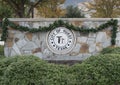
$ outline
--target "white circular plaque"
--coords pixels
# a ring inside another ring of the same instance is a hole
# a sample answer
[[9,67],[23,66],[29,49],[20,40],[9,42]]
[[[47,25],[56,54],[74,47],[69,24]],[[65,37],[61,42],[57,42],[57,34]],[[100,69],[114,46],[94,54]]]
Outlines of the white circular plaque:
[[48,33],[47,40],[47,44],[50,50],[55,53],[58,54],[65,54],[71,51],[74,46],[76,39],[75,41],[75,36],[73,32],[64,27],[59,27],[55,29]]

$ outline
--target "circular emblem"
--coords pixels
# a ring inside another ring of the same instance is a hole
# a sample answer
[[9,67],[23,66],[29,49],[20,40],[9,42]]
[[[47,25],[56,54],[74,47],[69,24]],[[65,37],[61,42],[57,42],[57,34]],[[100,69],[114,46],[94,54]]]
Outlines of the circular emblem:
[[73,32],[64,27],[59,27],[55,29],[50,32],[49,33],[47,37],[47,44],[50,50],[55,53],[58,54],[65,54],[72,50],[73,47],[75,43],[75,37]]

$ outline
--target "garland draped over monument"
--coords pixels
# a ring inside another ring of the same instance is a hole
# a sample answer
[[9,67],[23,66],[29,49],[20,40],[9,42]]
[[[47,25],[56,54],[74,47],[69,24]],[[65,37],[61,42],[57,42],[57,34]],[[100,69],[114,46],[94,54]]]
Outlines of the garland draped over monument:
[[110,31],[112,32],[111,39],[111,45],[115,45],[117,29],[118,25],[118,20],[116,20],[112,19],[103,24],[102,23],[99,27],[95,28],[91,28],[77,27],[73,25],[68,23],[69,22],[65,22],[61,20],[56,21],[52,24],[50,24],[47,28],[46,26],[44,27],[39,26],[39,28],[31,28],[23,26],[18,25],[10,21],[6,18],[5,18],[2,23],[2,34],[1,39],[2,41],[6,41],[6,40],[8,36],[8,27],[14,28],[16,30],[28,32],[32,33],[41,32],[45,32],[50,31],[58,27],[66,27],[68,29],[81,32],[86,33],[91,33],[89,32],[94,33],[95,33],[107,28],[111,26],[112,26],[113,29]]

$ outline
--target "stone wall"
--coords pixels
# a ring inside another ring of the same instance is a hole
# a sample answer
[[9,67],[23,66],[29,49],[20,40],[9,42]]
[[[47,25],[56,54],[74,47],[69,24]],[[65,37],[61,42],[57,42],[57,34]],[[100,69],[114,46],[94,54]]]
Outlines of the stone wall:
[[[74,46],[71,51],[65,54],[57,54],[52,52],[48,47],[47,43],[46,38],[49,32],[40,32],[36,33],[22,32],[9,27],[7,42],[6,40],[5,45],[4,51],[5,49],[5,55],[7,56],[24,55],[34,55],[46,60],[83,60],[91,56],[92,55],[98,54],[102,49],[107,47],[111,45],[111,31],[112,27],[109,27],[106,29],[96,33],[88,33],[90,34],[85,33],[81,33],[77,31],[73,31],[75,35],[76,41]],[[52,19],[48,18],[50,19],[10,19],[10,21],[13,21],[18,24],[23,26],[27,26],[31,28],[32,27],[38,28],[40,26],[50,26],[48,25],[52,23],[56,20],[60,20],[58,19]],[[63,21],[68,22],[73,25],[81,27],[81,26],[88,27],[96,27],[100,25],[111,19],[106,18],[102,19],[76,19],[72,18],[74,19],[62,19]],[[120,19],[118,19],[119,23],[118,31],[116,41],[116,46],[120,46]]]

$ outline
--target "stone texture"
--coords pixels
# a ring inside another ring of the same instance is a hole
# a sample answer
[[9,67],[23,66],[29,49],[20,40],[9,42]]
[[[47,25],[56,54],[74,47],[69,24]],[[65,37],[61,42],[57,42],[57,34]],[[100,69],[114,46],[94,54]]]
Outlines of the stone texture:
[[98,42],[100,43],[96,43],[96,51],[99,52],[103,49],[102,44],[103,43]]
[[74,56],[79,54],[81,46],[80,44],[76,44],[76,45],[71,52],[70,56],[71,55]]
[[71,22],[74,26],[78,26],[78,27],[82,25],[84,23],[81,21],[75,21]]
[[88,51],[89,45],[85,43],[83,44],[82,44],[80,49],[80,53],[88,53]]
[[13,50],[17,53],[15,54],[21,55],[21,53],[17,45],[14,43],[13,48],[12,46]]
[[15,38],[14,42],[15,40],[15,43],[19,41],[19,38]]
[[24,22],[24,26],[29,27],[33,27],[31,26],[30,26],[30,22]]
[[116,35],[118,36],[116,39],[116,45],[119,46],[120,46],[120,36]]
[[91,44],[89,47],[89,52],[92,53],[96,51],[96,45],[95,44]]
[[25,26],[25,23],[23,22],[19,22],[20,27],[21,26]]
[[95,43],[95,38],[88,38],[87,40],[87,44],[90,44],[88,45],[93,44]]
[[119,32],[115,35],[118,37],[120,37],[120,32]]
[[98,32],[96,39],[96,42],[103,42],[107,41],[107,36],[105,32]]
[[45,58],[45,60],[65,60],[63,61],[68,60],[80,60],[84,59],[82,54],[80,54],[76,56],[66,56],[68,55],[64,56],[58,55],[54,57]]
[[37,48],[37,44],[36,46],[34,42],[29,42],[31,41],[28,42],[20,49],[25,51],[28,52],[26,51],[32,52],[33,49]]
[[8,38],[14,38],[14,33],[9,32],[8,34]]
[[84,53],[83,56],[84,57],[83,60],[84,60],[90,57],[92,55],[89,53]]
[[105,31],[107,35],[107,39],[111,38],[112,34],[111,31],[107,31],[109,30]]
[[43,52],[43,54],[47,56],[48,57],[54,56],[53,55],[53,54],[47,47]]
[[90,22],[84,22],[83,25],[84,26],[88,28],[94,28],[95,26],[93,22],[89,21]]
[[39,36],[40,33],[35,33],[37,34],[33,33],[32,41],[36,43],[35,44],[39,47],[41,46],[40,43],[41,43],[40,40],[41,40]]
[[95,38],[96,37],[96,33],[89,33],[89,38]]
[[11,49],[11,53],[10,56],[14,56],[18,55],[14,49]]
[[21,40],[20,40],[16,43],[19,48],[20,48],[24,47],[27,43],[28,42],[24,39],[23,39]]
[[111,39],[106,40],[108,41],[102,43],[102,47],[105,48],[111,45]]
[[24,33],[18,31],[17,33],[16,31],[14,37],[20,39],[24,39],[25,35]]
[[40,53],[34,53],[34,56],[36,56],[42,59],[44,56],[43,54],[39,52]]
[[6,57],[9,57],[11,53],[11,48],[7,47],[4,47],[4,53]]
[[36,48],[32,50],[33,55],[35,53],[41,52],[41,48]]
[[30,49],[31,50],[26,49],[28,50],[22,50],[22,54],[27,55],[32,55],[32,50]]
[[8,47],[12,47],[14,43],[12,41],[8,42],[8,40],[5,45]]
[[26,35],[27,39],[31,41],[33,36],[33,34],[31,33],[26,33]]
[[[76,37],[80,37],[80,32],[78,31],[74,33]],[[74,32],[74,31],[73,30],[73,32]]]
[[80,36],[87,37],[90,35],[87,33],[82,33],[81,31]]
[[87,37],[77,37],[77,42],[82,43],[86,43],[87,39]]
[[38,22],[34,22],[33,25],[34,28],[39,28],[40,24],[39,26],[40,23]]

